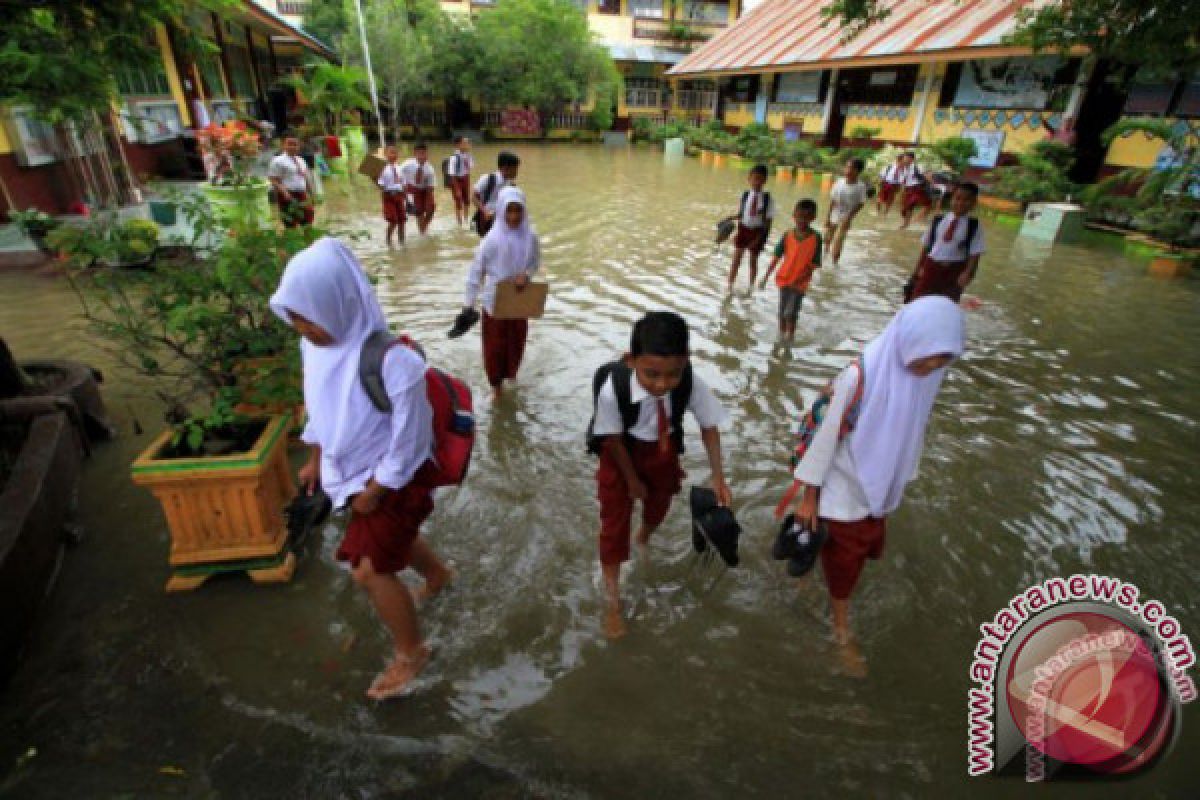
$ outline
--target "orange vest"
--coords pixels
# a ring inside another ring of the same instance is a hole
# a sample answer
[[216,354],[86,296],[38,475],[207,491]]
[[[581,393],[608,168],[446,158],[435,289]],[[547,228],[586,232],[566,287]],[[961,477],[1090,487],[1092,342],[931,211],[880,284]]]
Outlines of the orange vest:
[[785,251],[782,262],[776,274],[777,286],[802,292],[807,291],[815,268],[814,263],[820,243],[819,235],[811,231],[802,239],[797,239],[794,229],[786,231],[784,238]]

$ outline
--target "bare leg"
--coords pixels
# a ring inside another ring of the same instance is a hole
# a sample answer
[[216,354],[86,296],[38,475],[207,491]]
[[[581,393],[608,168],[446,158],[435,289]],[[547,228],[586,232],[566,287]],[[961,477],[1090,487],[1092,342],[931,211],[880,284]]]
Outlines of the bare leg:
[[621,564],[602,564],[602,570],[606,595],[606,609],[604,623],[604,631],[607,638],[616,639],[625,635],[627,631],[621,611],[619,579]]
[[394,574],[376,572],[369,558],[364,557],[353,571],[353,578],[365,589],[376,612],[392,636],[397,657],[376,680],[368,691],[368,696],[377,699],[386,699],[402,691],[417,676],[430,654],[422,641],[415,609],[410,592]]
[[848,620],[849,606],[848,598],[839,599],[831,597],[831,611],[834,643],[837,647],[843,670],[852,677],[864,677],[867,673],[866,662],[850,629]]
[[389,223],[387,227],[386,237],[386,243],[388,247],[392,247],[392,239],[396,232],[397,228],[397,223]]
[[648,559],[648,543],[650,536],[658,529],[655,527],[650,527],[643,523],[634,536],[634,541],[638,548],[639,556],[643,560]]
[[428,545],[423,537],[419,537],[414,541],[411,557],[412,568],[424,578],[424,585],[414,592],[414,599],[418,604],[437,596],[453,578],[454,574]]
[[735,248],[728,278],[728,289],[732,292],[742,260],[744,251],[743,248]]
[[749,258],[749,285],[752,290],[755,287],[757,274],[759,255],[761,254],[757,251],[751,251]]

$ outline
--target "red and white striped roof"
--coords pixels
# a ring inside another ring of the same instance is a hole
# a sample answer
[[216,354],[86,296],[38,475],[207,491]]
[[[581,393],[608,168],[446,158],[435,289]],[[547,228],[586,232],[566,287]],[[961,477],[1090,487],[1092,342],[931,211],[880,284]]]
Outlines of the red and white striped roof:
[[745,73],[859,65],[873,62],[906,63],[928,61],[955,51],[968,51],[967,58],[1025,52],[1005,43],[1004,38],[1015,29],[1019,10],[1039,8],[1055,0],[882,0],[881,5],[890,10],[890,16],[843,43],[840,24],[821,15],[829,0],[767,0],[730,27],[698,48],[669,71],[671,75],[714,73]]

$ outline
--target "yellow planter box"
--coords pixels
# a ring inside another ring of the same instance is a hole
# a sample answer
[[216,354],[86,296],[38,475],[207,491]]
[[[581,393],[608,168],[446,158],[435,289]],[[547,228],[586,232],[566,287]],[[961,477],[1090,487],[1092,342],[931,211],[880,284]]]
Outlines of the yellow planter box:
[[287,549],[287,531],[284,508],[296,493],[287,456],[287,433],[292,420],[287,414],[270,417],[250,452],[218,457],[162,458],[161,454],[170,443],[172,431],[165,431],[132,463],[132,482],[146,487],[158,498],[165,515],[171,539],[169,563],[175,569],[167,585],[168,592],[196,588],[218,567],[206,572],[202,567],[230,562],[247,562],[244,570],[257,582],[289,581],[296,561]]
[[826,173],[821,175],[820,184],[820,190],[823,194],[829,192],[832,188],[834,180],[831,174]]
[[727,155],[720,153],[713,153],[713,165],[717,167],[725,166],[727,159]]
[[1156,277],[1169,278],[1185,277],[1190,274],[1192,267],[1190,260],[1176,256],[1159,256],[1150,260],[1148,268],[1149,274]]
[[796,182],[808,182],[812,177],[812,173],[809,169],[803,168],[797,168],[795,176]]
[[1021,215],[1023,214],[1023,208],[1021,203],[1017,201],[985,194],[980,194],[978,198],[978,205],[983,208],[996,212]]
[[776,166],[776,180],[781,181],[790,182],[793,178],[793,168],[784,166]]
[[713,159],[714,153],[710,151],[701,149],[699,152],[700,163],[706,165],[711,164]]

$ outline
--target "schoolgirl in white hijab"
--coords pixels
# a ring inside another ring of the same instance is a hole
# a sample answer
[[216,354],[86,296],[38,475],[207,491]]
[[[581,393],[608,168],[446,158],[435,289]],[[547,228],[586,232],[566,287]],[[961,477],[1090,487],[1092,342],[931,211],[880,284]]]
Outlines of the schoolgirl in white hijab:
[[325,236],[292,258],[270,303],[273,312],[302,335],[305,406],[310,418],[301,438],[312,447],[312,457],[300,475],[310,492],[318,481],[338,508],[350,503],[353,513],[336,557],[351,564],[355,580],[366,589],[371,602],[395,640],[395,657],[366,692],[371,699],[382,700],[401,695],[429,658],[429,650],[422,641],[411,594],[394,574],[412,564],[425,579],[424,596],[435,594],[450,579],[450,571],[419,536],[420,526],[433,510],[432,491],[432,411],[426,396],[424,360],[412,349],[399,345],[387,350],[381,374],[394,408],[389,415],[377,410],[361,385],[358,370],[362,344],[374,331],[387,331],[386,321],[365,273],[351,252],[340,241]]
[[[942,296],[927,296],[902,307],[883,332],[866,346],[860,361],[846,368],[835,380],[827,411],[793,477],[807,487],[796,507],[796,517],[815,529],[818,518],[825,523],[830,536],[821,549],[823,573],[830,592],[835,638],[844,645],[847,666],[858,673],[864,666],[848,628],[848,600],[867,559],[881,556],[886,529],[885,518],[901,504],[906,485],[916,477],[928,419],[948,365],[963,353],[965,337],[963,316],[957,304]],[[841,426],[861,380],[862,395],[853,429],[839,440]]]
[[504,380],[515,380],[523,357],[528,331],[528,320],[499,320],[494,317],[496,288],[499,283],[511,281],[519,286],[525,286],[540,267],[540,245],[530,220],[524,193],[514,185],[502,189],[497,198],[497,219],[477,250],[467,277],[464,304],[464,308],[474,308],[481,296],[484,308],[482,331],[484,366],[496,400],[501,395]]

